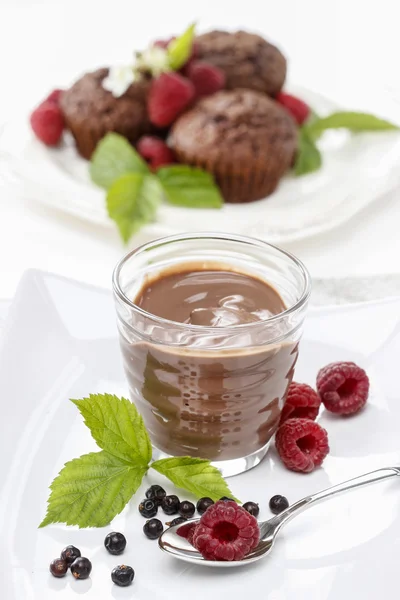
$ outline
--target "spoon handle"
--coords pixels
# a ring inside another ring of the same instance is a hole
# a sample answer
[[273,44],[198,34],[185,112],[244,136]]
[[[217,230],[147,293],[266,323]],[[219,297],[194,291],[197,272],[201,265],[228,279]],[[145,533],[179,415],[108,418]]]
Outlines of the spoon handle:
[[312,495],[306,497],[296,502],[287,509],[268,522],[278,530],[291,519],[305,510],[319,502],[330,498],[343,492],[376,482],[400,475],[400,467],[388,467],[373,471],[336,485]]

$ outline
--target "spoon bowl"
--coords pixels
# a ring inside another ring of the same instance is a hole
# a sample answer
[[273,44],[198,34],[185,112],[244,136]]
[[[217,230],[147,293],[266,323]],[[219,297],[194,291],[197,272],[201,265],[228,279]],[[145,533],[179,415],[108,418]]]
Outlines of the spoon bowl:
[[[184,538],[177,534],[177,530],[183,525],[179,524],[171,527],[163,532],[159,539],[159,546],[161,550],[183,561],[196,564],[200,564],[204,566],[226,568],[244,566],[256,561],[271,551],[275,537],[274,535],[267,535],[261,539],[257,547],[253,550],[241,561],[213,561],[207,560]],[[259,523],[260,533],[265,529],[269,522]],[[183,524],[199,523],[200,519],[192,519]],[[270,526],[271,534],[273,530]]]
[[[260,541],[256,548],[240,561],[214,561],[206,560],[185,538],[178,535],[177,531],[183,524],[172,526],[163,532],[159,539],[159,548],[174,557],[186,562],[210,567],[227,568],[244,566],[257,561],[270,553],[272,549],[277,535],[282,526],[298,514],[317,503],[349,490],[362,486],[392,478],[400,475],[400,467],[387,467],[360,476],[301,499],[278,515],[265,522],[259,522],[260,534]],[[198,523],[201,519],[191,519],[184,524]]]

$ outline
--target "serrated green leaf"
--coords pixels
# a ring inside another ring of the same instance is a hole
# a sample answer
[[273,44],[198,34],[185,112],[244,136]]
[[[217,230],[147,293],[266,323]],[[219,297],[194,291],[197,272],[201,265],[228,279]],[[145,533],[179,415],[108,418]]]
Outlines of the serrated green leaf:
[[118,178],[127,173],[140,173],[144,174],[149,173],[149,169],[146,163],[129,143],[126,138],[116,133],[108,133],[98,144],[94,153],[91,159],[90,170],[90,175],[93,182],[104,189],[108,190]]
[[199,458],[193,458],[186,456],[161,459],[152,463],[150,467],[164,475],[177,486],[186,490],[192,493],[199,498],[205,496],[211,497],[214,501],[224,496],[232,498],[238,501],[232,494],[220,471],[207,460]]
[[327,117],[316,119],[304,127],[308,133],[314,135],[322,132],[328,129],[333,129],[344,128],[354,132],[366,132],[390,130],[398,130],[398,126],[386,120],[377,117],[371,114],[359,112],[342,111],[333,113]]
[[296,176],[301,176],[319,170],[322,164],[322,157],[320,152],[314,141],[306,129],[302,128],[299,131],[299,144],[294,167],[294,172]]
[[85,423],[99,447],[116,457],[142,466],[146,468],[152,456],[151,443],[142,418],[133,403],[124,398],[120,398],[110,394],[90,394],[88,398],[77,400],[71,400],[78,408],[83,417]]
[[162,200],[162,190],[157,178],[153,175],[145,175],[138,173],[130,173],[122,176],[114,182],[107,194],[107,207],[109,216],[116,222],[123,240],[127,242],[133,234],[139,230],[142,226],[154,220],[158,207]]
[[174,205],[192,208],[221,208],[223,201],[220,191],[213,178],[209,173],[201,169],[191,167],[187,165],[174,165],[166,167],[160,168],[157,172],[158,179],[163,189],[168,202]]
[[115,516],[120,513],[140,485],[147,468],[129,463],[103,451],[96,453],[90,453],[67,463],[52,483],[50,487],[51,491],[48,501],[47,514],[39,527],[44,527],[52,523],[64,523],[68,525],[76,525],[80,527],[102,527],[110,523]]
[[195,31],[195,23],[192,23],[181,36],[170,42],[167,49],[170,68],[177,71],[185,64],[191,55]]

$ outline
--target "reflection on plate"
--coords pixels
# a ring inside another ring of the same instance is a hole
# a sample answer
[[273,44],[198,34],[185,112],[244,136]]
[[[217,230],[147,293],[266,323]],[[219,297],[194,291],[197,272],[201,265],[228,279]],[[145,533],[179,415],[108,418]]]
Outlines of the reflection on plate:
[[[154,224],[147,226],[144,233],[147,239],[184,231],[217,231],[246,234],[266,239],[271,242],[282,242],[303,238],[332,228],[347,220],[378,197],[394,188],[399,183],[400,137],[391,132],[351,135],[342,131],[329,131],[323,138],[324,167],[317,173],[298,178],[289,175],[283,179],[277,191],[265,200],[241,205],[226,205],[219,211],[180,208],[167,205],[163,205]],[[81,218],[103,226],[114,227],[106,212],[104,192],[92,184],[88,175],[88,163],[77,155],[72,139],[67,139],[60,149],[48,149],[34,139],[25,120],[9,122],[0,136],[0,155],[10,176],[23,193],[29,192],[30,198]],[[338,108],[333,103],[320,95],[303,88],[292,88],[293,92],[303,98],[320,114],[326,114]]]
[[[397,480],[349,493],[307,512],[285,528],[270,557],[243,570],[208,570],[189,566],[164,555],[142,533],[143,520],[136,507],[149,484],[163,481],[156,473],[149,476],[128,508],[108,528],[85,530],[56,525],[38,531],[37,526],[43,516],[48,493],[47,486],[66,460],[96,448],[69,397],[79,398],[91,392],[107,391],[122,395],[127,392],[120,361],[112,299],[110,293],[45,273],[30,271],[23,277],[0,339],[0,392],[4,410],[0,440],[1,489],[0,494],[0,531],[3,551],[0,575],[0,597],[6,600],[72,600],[80,592],[89,600],[130,597],[140,600],[203,600],[223,597],[227,591],[231,600],[262,596],[268,600],[352,600],[356,598],[376,600],[384,589],[388,598],[397,598],[397,549],[400,543],[400,489]],[[356,306],[313,310],[308,315],[295,379],[313,384],[318,368],[333,360],[355,360],[367,369],[371,379],[371,398],[365,411],[355,418],[340,419],[322,412],[320,423],[329,430],[331,452],[323,467],[310,475],[295,474],[283,469],[273,450],[258,468],[230,480],[231,488],[241,499],[260,502],[260,519],[269,518],[268,499],[277,492],[286,495],[291,501],[349,478],[380,467],[400,464],[398,433],[400,410],[397,376],[397,363],[400,350],[400,299]],[[48,563],[70,542],[79,547],[94,563],[90,580],[81,582],[68,577],[57,581],[48,572]],[[109,572],[120,560],[105,553],[102,540],[111,529],[123,531],[129,542],[122,559],[136,570],[135,582],[128,593],[112,585]]]

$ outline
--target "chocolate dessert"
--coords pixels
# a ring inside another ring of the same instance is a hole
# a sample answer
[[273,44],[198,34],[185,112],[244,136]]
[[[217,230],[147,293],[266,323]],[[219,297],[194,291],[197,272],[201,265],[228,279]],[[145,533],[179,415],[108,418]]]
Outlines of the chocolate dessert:
[[203,99],[176,121],[171,130],[170,143],[180,162],[203,168],[213,174],[220,188],[225,201],[233,203],[249,202],[266,197],[274,191],[283,175],[292,165],[297,146],[297,129],[294,121],[287,111],[267,96],[258,92],[244,90],[222,91]]
[[274,97],[282,88],[286,77],[286,60],[280,50],[260,36],[244,31],[238,31],[234,33],[216,30],[196,37],[196,47],[197,57],[221,69],[226,75],[226,89],[246,88],[262,92]]
[[149,121],[147,110],[147,98],[150,82],[144,79],[133,83],[122,96],[117,98],[104,88],[102,83],[108,73],[107,67],[84,75],[69,89],[63,92],[60,101],[61,109],[65,119],[66,125],[75,139],[78,151],[85,158],[89,159],[94,151],[99,141],[109,132],[116,132],[124,136],[133,144],[144,134],[151,132],[154,128]]
[[[215,460],[228,460],[251,455],[266,446],[277,428],[284,399],[292,377],[297,355],[297,342],[260,345],[256,335],[265,320],[284,311],[286,307],[278,292],[264,280],[219,264],[194,263],[174,267],[146,280],[133,301],[137,307],[170,323],[171,328],[181,324],[194,327],[196,333],[204,332],[203,344],[191,342],[187,336],[178,344],[162,344],[148,341],[152,331],[145,332],[142,339],[130,343],[122,335],[121,342],[125,368],[132,397],[144,419],[154,445],[168,455],[187,455]],[[229,345],[221,344],[221,340],[231,326],[239,326],[240,336],[231,336]]]

